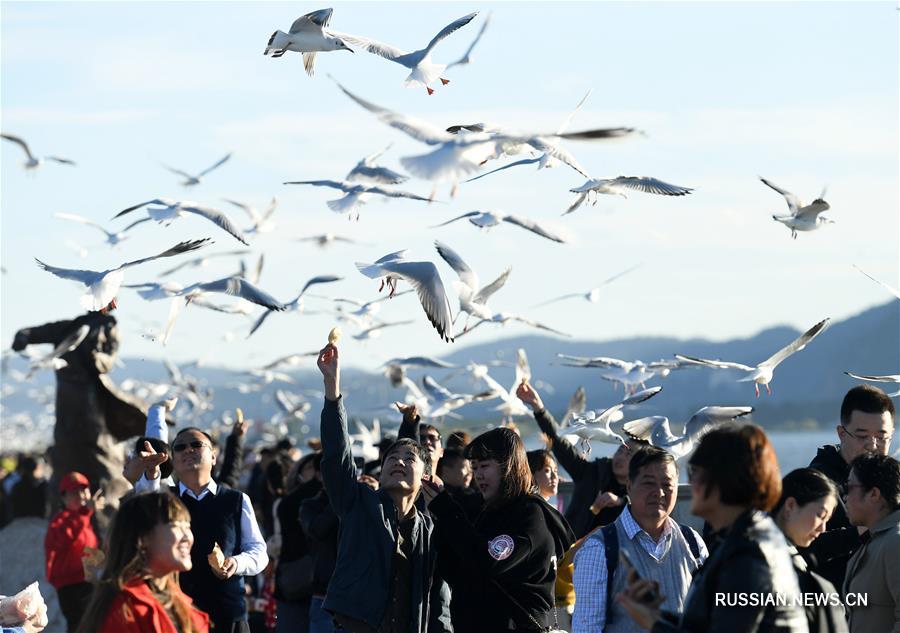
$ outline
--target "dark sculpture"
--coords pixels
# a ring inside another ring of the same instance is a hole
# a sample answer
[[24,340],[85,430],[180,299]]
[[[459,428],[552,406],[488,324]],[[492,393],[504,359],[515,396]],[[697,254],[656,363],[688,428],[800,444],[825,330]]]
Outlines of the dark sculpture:
[[115,300],[102,311],[91,312],[71,320],[60,321],[20,330],[16,333],[12,348],[21,352],[27,345],[48,343],[56,345],[84,324],[89,325],[90,331],[78,347],[62,356],[68,365],[57,370],[56,419],[51,457],[53,468],[53,484],[50,490],[56,490],[58,479],[66,473],[75,470],[87,475],[94,489],[101,486],[112,507],[131,487],[122,475],[124,451],[117,443],[144,434],[146,419],[146,407],[136,399],[118,390],[107,373],[112,369],[118,347],[118,333],[115,318],[108,312],[116,307]]

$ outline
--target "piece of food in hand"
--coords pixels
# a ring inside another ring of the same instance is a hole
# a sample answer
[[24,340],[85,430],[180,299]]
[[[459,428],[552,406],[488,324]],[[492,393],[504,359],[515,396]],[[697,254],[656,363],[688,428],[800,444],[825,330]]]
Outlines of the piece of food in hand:
[[85,547],[82,559],[82,564],[86,580],[93,583],[100,580],[105,562],[105,554],[102,549],[89,547]]
[[[6,597],[0,600],[0,626],[18,626],[34,617],[42,608],[46,609],[43,597],[41,596],[37,581],[13,596]],[[46,626],[46,615],[43,619]]]
[[225,557],[221,548],[217,542],[215,542],[212,552],[208,556],[208,561],[211,567],[218,570],[222,570],[225,562]]
[[336,345],[339,341],[341,337],[342,333],[340,327],[335,327],[330,330],[328,337],[328,343],[332,345]]

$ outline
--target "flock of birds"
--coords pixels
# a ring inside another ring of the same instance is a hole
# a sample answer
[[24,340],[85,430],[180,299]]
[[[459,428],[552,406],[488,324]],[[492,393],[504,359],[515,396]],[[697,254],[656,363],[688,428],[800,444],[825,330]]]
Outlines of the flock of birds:
[[[392,252],[372,262],[356,262],[356,268],[388,294],[364,300],[313,294],[345,278],[330,274],[311,276],[289,301],[280,301],[259,286],[265,256],[252,271],[242,261],[240,270],[225,277],[183,284],[172,280],[124,284],[125,270],[156,260],[193,254],[159,276],[204,269],[211,259],[247,255],[247,249],[198,254],[214,242],[208,238],[183,241],[163,251],[99,271],[53,266],[37,260],[38,266],[55,276],[83,284],[82,309],[102,310],[126,287],[148,301],[171,300],[167,324],[157,339],[166,345],[180,312],[188,305],[248,317],[261,308],[247,334],[250,338],[275,312],[310,313],[303,300],[309,297],[332,301],[323,311],[356,328],[356,340],[375,339],[384,328],[404,326],[414,321],[383,322],[375,318],[384,301],[414,291],[426,317],[442,340],[451,342],[485,324],[504,325],[512,321],[561,336],[569,335],[534,319],[490,306],[511,275],[512,266],[507,265],[485,286],[460,253],[441,241],[433,242],[437,255],[455,274],[456,311],[435,261],[406,259],[406,251]],[[334,80],[339,90],[377,120],[427,146],[426,152],[399,158],[405,174],[378,163],[391,145],[359,160],[342,179],[308,179],[282,184],[333,188],[340,196],[325,203],[332,212],[358,218],[363,206],[373,198],[402,199],[428,204],[436,199],[439,184],[449,184],[451,198],[461,186],[516,167],[533,166],[537,171],[562,165],[587,180],[569,190],[576,196],[563,217],[607,195],[626,196],[632,192],[671,197],[689,196],[695,190],[653,177],[622,176],[603,178],[592,177],[563,141],[602,142],[643,135],[632,126],[568,130],[590,94],[586,94],[555,130],[517,130],[499,123],[481,122],[438,126],[382,107],[356,94]],[[758,398],[761,385],[768,391],[777,366],[821,334],[829,323],[827,317],[757,366],[681,354],[654,362],[560,355],[564,365],[598,369],[601,378],[625,386],[628,396],[605,410],[585,411],[584,390],[575,396],[564,419],[565,432],[584,441],[622,442],[625,433],[644,438],[683,457],[706,428],[751,413],[751,407],[704,407],[688,420],[681,435],[673,434],[668,418],[655,417],[624,421],[624,411],[655,395],[662,388],[645,389],[648,379],[697,366],[741,372],[741,381],[753,382]],[[290,52],[301,54],[306,73],[313,75],[318,53],[366,51],[407,68],[406,86],[424,87],[430,96],[437,84],[448,85],[447,70],[473,64],[473,52],[489,26],[488,15],[462,58],[447,64],[436,63],[431,57],[439,43],[476,20],[477,11],[446,24],[424,47],[411,52],[365,37],[332,30],[333,9],[323,9],[298,17],[287,32],[275,30],[263,53],[277,59]],[[471,363],[463,369],[433,358],[413,357],[388,361],[384,371],[393,386],[406,388],[405,402],[416,403],[424,416],[441,419],[474,402],[499,398],[498,410],[506,421],[529,412],[515,395],[517,385],[532,378],[523,349],[518,351],[515,382],[508,389],[490,376],[488,364]],[[166,226],[182,218],[201,218],[246,248],[257,235],[273,232],[277,197],[262,210],[242,201],[222,199],[249,217],[247,229],[222,209],[192,201],[158,197],[124,208],[111,219],[145,214],[118,230],[78,215],[58,212],[54,217],[101,230],[109,247],[116,248],[137,228],[153,222]],[[509,224],[561,245],[568,241],[564,232],[525,216],[494,209],[478,209],[454,216],[431,229],[464,220],[483,230]],[[791,238],[833,222],[822,214],[830,208],[823,194],[805,206],[796,195],[761,177],[762,183],[785,197],[789,213],[771,216],[791,230]],[[155,398],[174,388],[194,413],[212,410],[212,394],[169,363],[169,384],[128,382],[124,385],[142,397]],[[298,366],[315,352],[287,355],[248,372],[248,380],[239,385],[243,393],[274,382],[293,383],[291,375],[280,370]],[[302,421],[311,404],[301,395],[278,388],[273,395],[279,411],[271,420],[273,436],[285,430],[289,421]],[[406,374],[408,368],[465,371],[485,389],[471,393],[456,393],[426,374],[420,386]],[[81,343],[87,332],[77,331],[49,353],[39,356],[29,351],[30,372],[62,366],[61,356]],[[536,304],[535,308],[573,299],[598,302],[604,286],[636,270],[637,264],[603,281],[596,288],[570,292]],[[196,174],[164,165],[188,189],[203,183],[231,159],[230,153]],[[48,161],[75,167],[74,161],[56,156],[36,158],[23,138],[3,133],[2,138],[19,146],[26,154],[25,168],[32,171]],[[299,238],[322,248],[337,242],[356,243],[348,237],[326,233]],[[433,190],[427,197],[400,188],[411,177],[429,182]],[[371,450],[374,431],[361,429],[354,437],[364,450]],[[861,380],[899,383],[900,377],[848,374]],[[506,158],[516,159],[493,169],[490,163]],[[899,298],[899,291],[870,276]],[[397,292],[402,283],[412,290]],[[217,304],[216,297],[232,300]]]

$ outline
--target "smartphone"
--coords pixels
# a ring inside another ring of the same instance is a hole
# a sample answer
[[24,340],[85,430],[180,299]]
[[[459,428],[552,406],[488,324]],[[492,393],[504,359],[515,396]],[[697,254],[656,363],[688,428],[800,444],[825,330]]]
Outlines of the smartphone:
[[[619,553],[620,562],[624,567],[627,573],[633,570],[638,579],[642,579],[640,575],[637,571],[635,566],[628,552],[620,548]],[[638,599],[640,602],[651,603],[655,602],[657,599],[657,595],[655,590],[649,589],[642,594]]]

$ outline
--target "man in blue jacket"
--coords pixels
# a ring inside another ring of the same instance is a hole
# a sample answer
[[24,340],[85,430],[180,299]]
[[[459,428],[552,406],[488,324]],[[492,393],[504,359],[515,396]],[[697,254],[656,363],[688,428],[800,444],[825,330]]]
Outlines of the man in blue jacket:
[[340,376],[337,347],[330,343],[320,351],[317,364],[324,377],[325,399],[321,419],[322,458],[321,467],[323,482],[332,505],[341,522],[336,566],[328,587],[324,607],[348,633],[423,633],[452,630],[448,622],[440,620],[431,610],[432,593],[438,591],[433,582],[436,554],[433,542],[433,522],[416,508],[415,502],[421,489],[425,466],[425,452],[413,439],[399,439],[385,452],[377,492],[358,480],[358,474],[352,457],[346,423],[346,416],[340,392]]

